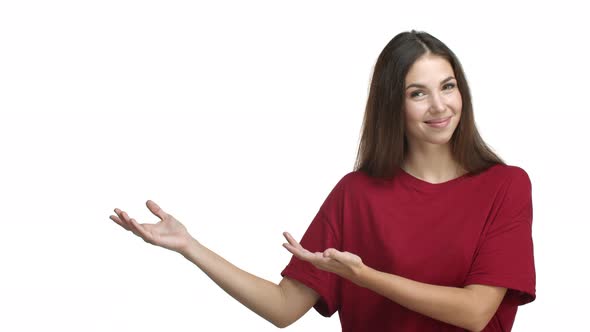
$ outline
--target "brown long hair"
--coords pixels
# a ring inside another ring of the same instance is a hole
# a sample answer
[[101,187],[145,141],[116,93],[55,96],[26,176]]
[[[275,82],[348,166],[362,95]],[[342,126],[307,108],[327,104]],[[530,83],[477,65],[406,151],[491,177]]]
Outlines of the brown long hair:
[[460,122],[451,138],[451,142],[453,158],[470,174],[476,174],[496,164],[505,164],[503,160],[488,147],[479,134],[475,124],[470,91],[461,65],[457,57],[444,43],[427,33],[413,30],[396,35],[387,45],[380,54],[374,67],[361,133],[361,138],[354,170],[364,172],[370,176],[380,178],[390,178],[398,171],[407,153],[408,148],[405,130],[405,115],[403,110],[405,77],[413,63],[419,58],[427,53],[443,57],[452,65],[462,99],[462,109]]

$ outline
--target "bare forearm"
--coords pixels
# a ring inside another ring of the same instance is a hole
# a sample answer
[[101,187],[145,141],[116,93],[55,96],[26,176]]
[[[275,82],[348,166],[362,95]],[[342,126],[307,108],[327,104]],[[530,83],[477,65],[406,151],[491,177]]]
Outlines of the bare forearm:
[[462,288],[442,286],[418,282],[399,276],[375,270],[369,267],[365,266],[355,282],[359,285],[372,290],[411,310],[422,314],[437,320],[445,322],[452,325],[461,327],[471,331],[475,331],[479,321],[478,312],[474,297],[470,290]]
[[196,241],[191,241],[190,245],[180,252],[186,258],[196,265],[218,285],[226,292],[245,306],[276,326],[284,325],[286,314],[284,311],[285,305],[281,287],[278,285],[264,279],[258,277],[238,268],[223,258]]

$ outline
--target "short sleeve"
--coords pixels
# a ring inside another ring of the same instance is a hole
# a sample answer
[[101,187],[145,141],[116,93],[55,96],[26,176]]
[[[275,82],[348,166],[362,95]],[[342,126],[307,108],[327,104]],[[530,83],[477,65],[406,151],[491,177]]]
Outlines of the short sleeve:
[[536,279],[534,260],[534,249],[532,235],[532,224],[533,214],[531,182],[527,174],[523,169],[515,167],[504,193],[503,197],[499,198],[499,202],[494,209],[495,215],[486,229],[480,242],[464,285],[481,284],[508,288],[506,299],[517,305],[522,305],[534,301],[536,297],[535,289]]
[[[281,273],[282,277],[288,277],[298,281],[317,292],[320,296],[314,307],[322,316],[329,317],[333,315],[339,308],[339,301],[340,277],[336,274],[318,269],[310,263],[301,260],[294,256],[292,256],[290,261]],[[341,180],[332,190],[324,202],[301,239],[300,244],[306,249],[312,252],[322,252],[326,249],[330,248],[341,249],[339,226],[338,220],[342,206],[342,189],[343,181]]]

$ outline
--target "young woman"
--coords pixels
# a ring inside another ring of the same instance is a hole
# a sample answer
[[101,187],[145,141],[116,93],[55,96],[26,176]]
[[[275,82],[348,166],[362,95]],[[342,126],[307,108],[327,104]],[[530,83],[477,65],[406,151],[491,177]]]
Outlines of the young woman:
[[507,165],[487,147],[476,129],[469,88],[460,63],[454,53],[443,43],[429,34],[412,30],[396,35],[382,51],[375,66],[366,108],[359,151],[355,170],[343,176],[326,198],[299,243],[288,233],[283,233],[288,242],[283,246],[294,255],[282,273],[283,279],[278,285],[255,276],[236,267],[201,244],[189,234],[182,224],[152,201],[147,201],[147,208],[161,219],[157,224],[140,224],[118,208],[110,219],[148,242],[180,253],[195,264],[231,296],[278,327],[287,327],[313,307],[322,315],[329,316],[338,311],[343,331],[510,331],[519,305],[535,301],[535,273],[532,233],[532,198],[530,178],[521,167]]

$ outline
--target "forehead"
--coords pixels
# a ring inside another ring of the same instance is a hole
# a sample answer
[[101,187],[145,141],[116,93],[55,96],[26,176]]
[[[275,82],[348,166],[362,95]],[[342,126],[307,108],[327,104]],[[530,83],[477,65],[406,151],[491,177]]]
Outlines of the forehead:
[[450,63],[445,59],[439,56],[431,55],[426,55],[419,58],[413,63],[408,72],[405,80],[407,85],[414,83],[426,83],[430,82],[434,84],[438,84],[442,80],[449,76],[454,76],[454,72]]

